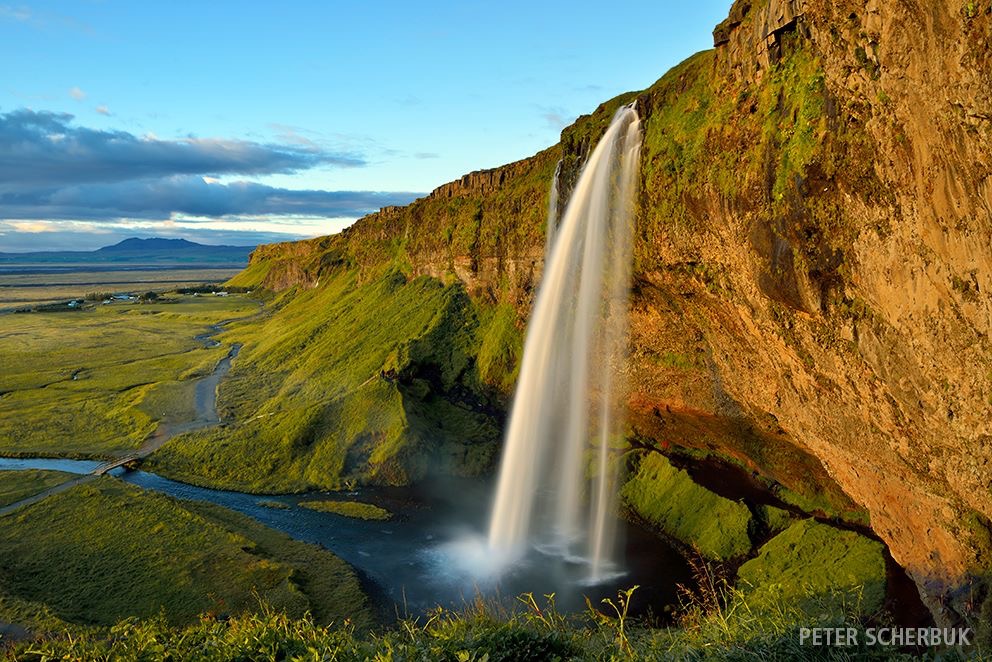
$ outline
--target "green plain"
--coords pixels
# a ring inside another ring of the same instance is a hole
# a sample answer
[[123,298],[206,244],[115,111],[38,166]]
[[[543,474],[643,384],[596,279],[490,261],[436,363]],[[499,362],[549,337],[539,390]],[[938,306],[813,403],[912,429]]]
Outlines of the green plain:
[[63,472],[30,469],[28,470],[0,471],[0,507],[6,506],[44,491],[50,488],[72,479],[74,475]]
[[163,612],[171,624],[191,623],[202,613],[238,613],[256,610],[262,601],[299,618],[309,611],[322,623],[347,618],[367,625],[371,615],[355,575],[344,562],[315,546],[295,541],[239,514],[208,504],[180,501],[106,477],[71,489],[0,519],[0,619],[44,627],[44,620],[39,624],[38,613],[46,612],[64,622],[106,627],[126,617],[153,617]]
[[91,305],[77,312],[0,314],[0,455],[86,456],[101,457],[140,446],[160,420],[182,420],[191,410],[193,378],[208,373],[228,351],[225,347],[207,348],[193,337],[208,332],[210,325],[226,319],[248,316],[258,310],[258,303],[240,296],[222,297],[177,296],[154,303],[123,303]]

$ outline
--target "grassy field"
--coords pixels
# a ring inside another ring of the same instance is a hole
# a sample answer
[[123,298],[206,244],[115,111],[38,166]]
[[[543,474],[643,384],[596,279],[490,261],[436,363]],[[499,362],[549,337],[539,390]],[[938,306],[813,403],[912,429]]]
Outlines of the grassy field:
[[86,297],[90,293],[103,293],[163,291],[207,283],[222,283],[239,272],[228,268],[121,270],[102,270],[89,266],[70,271],[55,273],[0,273],[0,311],[18,309],[35,305]]
[[202,613],[240,613],[257,609],[262,601],[299,618],[309,611],[320,622],[343,621],[346,617],[363,626],[370,624],[370,611],[355,575],[345,563],[320,548],[293,540],[242,515],[208,504],[179,501],[106,477],[89,484],[76,487],[0,519],[0,620],[46,629],[53,621],[105,627],[129,616],[151,617],[164,613],[169,624],[191,623]]
[[240,296],[220,297],[175,296],[152,303],[119,303],[89,306],[80,310],[51,313],[0,314],[0,455],[45,455],[102,456],[137,447],[153,431],[158,420],[182,420],[192,408],[193,377],[209,372],[228,351],[225,347],[207,349],[193,337],[208,331],[210,325],[226,319],[248,316],[258,311],[258,303]]
[[24,470],[22,471],[0,471],[0,507],[14,503],[74,478],[72,474],[56,471],[32,470]]

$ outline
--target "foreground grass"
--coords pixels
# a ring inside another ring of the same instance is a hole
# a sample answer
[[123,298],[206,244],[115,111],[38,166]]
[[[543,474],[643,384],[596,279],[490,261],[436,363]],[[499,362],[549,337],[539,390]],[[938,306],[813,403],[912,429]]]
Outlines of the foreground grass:
[[52,620],[89,626],[108,626],[127,616],[147,618],[163,612],[171,625],[190,623],[201,613],[241,613],[257,609],[261,600],[297,618],[310,611],[321,623],[349,618],[364,625],[370,621],[369,607],[355,575],[343,561],[316,547],[293,540],[246,517],[212,505],[182,501],[140,489],[107,476],[89,484],[78,486],[0,519],[0,620],[24,624],[35,630],[51,630]]
[[8,505],[42,492],[50,488],[76,477],[65,472],[37,470],[0,471],[0,507]]
[[848,620],[821,620],[787,609],[771,614],[750,612],[737,594],[722,595],[725,601],[708,611],[696,603],[686,605],[679,627],[654,629],[627,617],[626,608],[630,593],[626,591],[617,598],[591,607],[585,615],[566,616],[556,611],[552,595],[540,604],[530,595],[521,596],[519,608],[511,611],[479,602],[463,612],[438,610],[423,618],[404,622],[382,631],[368,632],[349,624],[321,627],[309,619],[293,619],[271,609],[222,621],[208,616],[187,627],[171,627],[161,618],[122,621],[112,629],[110,637],[88,633],[58,636],[17,644],[13,651],[19,660],[354,660],[525,661],[641,659],[648,660],[829,660],[920,659],[891,648],[831,648],[800,645],[798,628],[811,625],[855,627],[863,635],[863,626],[849,614]]
[[202,297],[175,297],[173,303],[100,305],[79,312],[0,315],[0,421],[0,455],[103,456],[139,446],[161,420],[183,420],[192,408],[193,377],[208,373],[226,353],[226,347],[207,349],[193,338],[221,320],[252,314],[258,307],[254,301],[235,296],[224,298]]
[[349,501],[342,501],[323,500],[319,501],[304,501],[298,505],[312,510],[331,513],[366,520],[387,520],[392,516],[387,510],[375,505],[361,502]]

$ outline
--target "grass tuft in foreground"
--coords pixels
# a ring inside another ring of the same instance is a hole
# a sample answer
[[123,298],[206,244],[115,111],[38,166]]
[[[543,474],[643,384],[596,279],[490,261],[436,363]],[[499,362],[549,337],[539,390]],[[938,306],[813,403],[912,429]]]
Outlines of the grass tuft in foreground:
[[83,660],[417,660],[511,662],[569,660],[826,660],[919,659],[888,647],[864,648],[826,648],[799,644],[799,628],[815,625],[853,627],[864,637],[864,628],[857,613],[822,618],[784,607],[773,612],[751,609],[746,595],[719,583],[710,587],[712,604],[698,597],[687,600],[679,626],[657,630],[628,617],[627,607],[636,587],[574,616],[557,612],[552,594],[541,601],[528,594],[520,597],[518,609],[512,610],[479,601],[462,611],[437,610],[420,619],[402,621],[383,631],[365,632],[348,622],[324,628],[308,618],[294,619],[270,608],[223,621],[209,616],[184,627],[172,627],[161,617],[124,620],[112,629],[110,637],[87,633],[54,637],[17,644],[14,654],[24,660],[78,659]]

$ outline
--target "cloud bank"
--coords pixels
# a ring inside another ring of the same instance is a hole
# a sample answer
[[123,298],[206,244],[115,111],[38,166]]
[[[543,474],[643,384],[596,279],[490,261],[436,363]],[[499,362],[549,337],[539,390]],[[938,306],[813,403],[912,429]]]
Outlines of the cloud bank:
[[112,182],[143,178],[186,174],[229,175],[257,175],[295,172],[323,165],[354,167],[366,165],[365,160],[357,154],[328,152],[314,146],[262,144],[248,141],[193,138],[178,140],[161,140],[151,136],[139,137],[123,131],[96,130],[71,125],[72,116],[64,113],[40,112],[23,109],[0,115],[0,190],[26,186],[57,186],[87,182]]
[[0,115],[0,220],[90,221],[111,224],[135,220],[152,221],[186,216],[232,220],[265,217],[356,218],[386,205],[406,204],[418,196],[412,192],[298,190],[274,187],[235,178],[295,173],[317,167],[364,167],[367,160],[360,154],[326,149],[313,142],[296,140],[278,144],[224,139],[190,138],[166,140],[119,131],[98,130],[74,125],[69,114],[22,109]]
[[416,197],[415,193],[397,192],[297,190],[278,188],[250,182],[218,183],[210,177],[179,175],[175,176],[110,183],[87,184],[0,193],[0,217],[11,219],[80,220],[113,221],[117,219],[169,219],[175,214],[215,218],[270,216],[299,216],[337,218],[358,217],[388,205],[406,204]]

